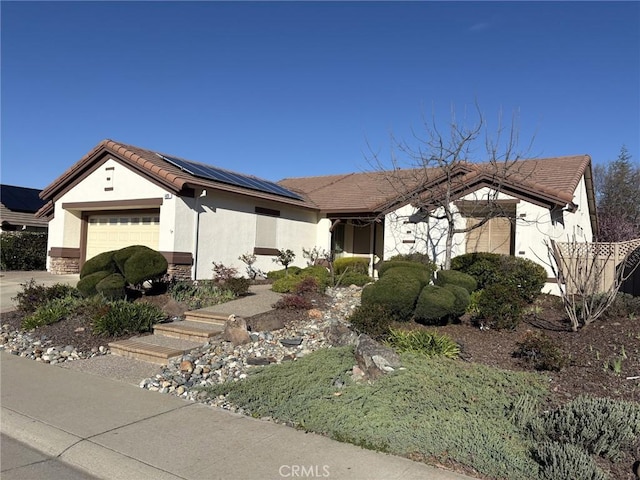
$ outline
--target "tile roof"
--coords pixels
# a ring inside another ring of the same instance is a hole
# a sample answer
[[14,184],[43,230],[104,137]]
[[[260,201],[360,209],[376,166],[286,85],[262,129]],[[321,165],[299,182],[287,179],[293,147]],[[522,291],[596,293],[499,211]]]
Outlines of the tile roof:
[[[309,208],[316,207],[304,200],[299,200],[205,179],[192,175],[163,159],[159,155],[172,156],[159,152],[153,151],[107,139],[101,142],[41,192],[41,198],[51,201],[62,195],[76,184],[80,179],[94,168],[95,161],[109,153],[134,170],[153,180],[174,193],[178,194],[186,189],[195,187],[216,189]],[[48,215],[53,205],[49,204],[39,210],[38,215]]]
[[[427,191],[431,197],[437,196],[443,172],[433,167],[432,169],[405,169],[310,177],[289,178],[281,180],[280,184],[295,192],[304,192],[323,212],[383,212],[397,204],[415,197],[410,194],[398,199],[400,191]],[[461,163],[456,172],[457,197],[461,196],[478,186],[489,185],[497,179],[504,179],[502,190],[516,196],[537,200],[541,203],[562,205],[572,203],[575,190],[580,180],[590,166],[590,157],[586,155],[570,156],[541,159],[519,160],[509,167],[508,173],[501,175],[488,163],[483,164]]]

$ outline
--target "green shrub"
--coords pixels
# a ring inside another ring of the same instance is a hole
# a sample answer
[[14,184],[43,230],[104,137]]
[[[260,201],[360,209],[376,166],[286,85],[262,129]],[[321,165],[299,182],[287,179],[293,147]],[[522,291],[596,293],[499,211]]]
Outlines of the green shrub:
[[124,277],[118,273],[114,273],[105,277],[96,284],[94,289],[106,299],[120,299],[126,297],[126,293],[125,289],[126,283]]
[[370,260],[366,257],[342,257],[334,260],[333,265],[335,275],[340,275],[348,271],[350,273],[357,273],[361,274],[368,275],[369,270],[369,266]]
[[450,317],[454,315],[456,311],[456,296],[448,289],[432,285],[427,285],[422,290],[417,301],[414,316],[416,322],[429,325],[446,324]]
[[547,279],[547,272],[542,266],[528,259],[518,257],[482,252],[477,252],[458,256],[452,259],[452,269],[464,272],[474,277],[478,283],[478,288],[483,288],[496,283],[500,283],[511,286],[516,293],[527,303],[531,303],[539,294]]
[[203,280],[195,281],[188,280],[184,281],[179,281],[174,283],[169,286],[168,292],[175,301],[185,304],[188,309],[197,309],[215,305],[231,300],[235,298],[233,292],[220,287],[219,283],[211,280]]
[[289,275],[283,276],[275,280],[272,285],[272,291],[280,293],[290,293],[294,292],[298,285],[306,278],[310,277],[316,279],[320,291],[324,291],[329,283],[329,272],[324,266],[311,266],[297,271],[297,273],[293,274],[293,267],[289,267]]
[[524,338],[516,344],[517,348],[513,353],[513,356],[521,359],[528,364],[532,365],[536,370],[559,371],[566,365],[567,361],[560,348],[552,339],[543,333],[537,332],[527,332]]
[[36,270],[45,270],[46,266],[47,246],[47,233],[33,232],[3,232],[0,236],[0,270],[6,271],[15,270],[23,271]]
[[75,297],[79,297],[79,292],[72,286],[65,284],[57,283],[48,287],[43,284],[39,284],[32,278],[27,283],[20,284],[21,288],[13,299],[16,303],[16,308],[23,313],[32,313],[39,307],[48,301],[56,298]]
[[336,276],[335,281],[335,286],[347,286],[352,285],[363,286],[373,281],[373,280],[369,275],[358,273],[347,272],[344,274],[339,275],[341,276]]
[[37,308],[33,313],[23,318],[21,325],[23,329],[28,330],[42,326],[56,323],[67,317],[74,312],[78,304],[78,299],[71,296],[60,298],[55,298],[48,300],[42,305]]
[[470,295],[473,292],[477,289],[478,284],[474,277],[459,271],[453,270],[438,270],[434,284],[440,286],[444,286],[448,284],[455,285],[465,288]]
[[83,265],[80,274],[80,279],[97,272],[117,273],[117,266],[113,258],[115,251],[107,251],[99,254],[89,259]]
[[404,261],[385,261],[378,267],[378,274],[379,278],[383,278],[387,272],[401,268],[404,273],[409,275],[409,272],[421,279],[421,282],[425,285],[430,282],[432,274],[435,270],[426,265],[420,263]]
[[361,301],[363,305],[384,305],[394,317],[399,321],[408,321],[412,316],[418,297],[423,286],[420,280],[411,275],[407,276],[389,274],[376,282],[365,287],[362,292]]
[[159,307],[143,302],[132,303],[125,300],[117,300],[112,302],[107,303],[104,310],[99,312],[94,318],[92,323],[93,333],[98,335],[117,336],[128,334],[142,333],[151,331],[154,324],[164,319],[165,315]]
[[443,356],[449,358],[457,358],[460,352],[460,348],[458,344],[446,335],[441,335],[434,331],[430,332],[425,330],[419,329],[409,331],[405,330],[391,328],[390,333],[387,339],[387,343],[396,350],[400,352],[410,352],[429,357],[436,356]]
[[395,316],[384,305],[378,304],[372,304],[368,305],[359,305],[347,319],[358,333],[364,333],[377,340],[385,339],[388,335],[390,326],[395,320]]
[[108,271],[97,271],[86,275],[79,280],[76,287],[84,297],[90,297],[98,293],[96,289],[97,284],[105,278],[113,274]]
[[[132,256],[142,250],[140,245],[132,245],[113,252],[112,258],[116,265],[118,271],[123,272],[126,261]],[[146,248],[148,247],[141,247]]]
[[[144,246],[136,246],[135,250],[131,250],[131,255],[124,261],[124,268],[121,272],[125,278],[126,282],[132,285],[139,285],[146,281],[155,280],[160,278],[167,273],[168,263],[164,256],[159,252]],[[118,255],[117,251],[114,256]]]
[[267,278],[274,281],[289,275],[295,275],[299,273],[302,269],[302,268],[295,266],[291,266],[286,270],[284,269],[267,272]]
[[405,261],[415,263],[419,263],[427,266],[430,270],[435,271],[437,267],[435,263],[431,261],[427,254],[417,252],[407,254],[399,254],[391,257],[386,260],[391,262],[400,261]]
[[311,293],[316,293],[320,291],[319,281],[314,277],[307,277],[302,279],[302,281],[297,284],[294,289],[294,295],[303,295]]
[[235,297],[246,296],[249,292],[249,288],[251,283],[249,279],[242,277],[234,277],[226,280],[223,285],[223,288],[228,290],[232,292]]
[[501,329],[515,329],[521,321],[524,307],[524,302],[510,286],[497,283],[489,285],[482,290],[477,302],[477,318],[482,320],[485,325],[492,328]]
[[605,311],[602,318],[605,319],[613,319],[623,317],[636,316],[640,316],[640,296],[634,296],[624,293],[618,293],[615,298],[614,302]]
[[458,318],[465,314],[470,302],[470,295],[468,291],[461,286],[450,284],[446,284],[442,287],[453,293],[455,297],[454,308],[453,315]]
[[539,464],[539,478],[542,480],[565,480],[569,479],[592,480],[606,480],[607,477],[590,456],[583,450],[573,445],[554,442],[546,442],[537,446],[534,450],[534,457]]
[[553,411],[539,417],[532,422],[532,429],[536,438],[540,440],[549,439],[557,442],[571,444],[581,448],[590,453],[614,460],[618,457],[621,448],[636,442],[640,433],[640,406],[635,403],[619,401],[608,398],[594,398],[581,396]]

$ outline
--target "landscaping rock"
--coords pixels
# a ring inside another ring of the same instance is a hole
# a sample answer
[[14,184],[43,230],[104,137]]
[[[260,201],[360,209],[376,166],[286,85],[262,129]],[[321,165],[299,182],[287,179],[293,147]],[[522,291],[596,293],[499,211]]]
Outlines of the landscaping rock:
[[247,327],[246,321],[241,317],[231,314],[225,324],[225,328],[222,337],[225,341],[230,342],[234,345],[240,345],[250,343],[251,339]]
[[260,319],[250,320],[248,326],[252,332],[259,332],[279,330],[285,327],[284,321],[280,318],[270,318],[266,319]]
[[399,356],[390,348],[380,344],[365,334],[361,334],[356,341],[355,352],[355,357],[359,367],[365,374],[367,379],[374,380],[382,375],[393,371],[397,368],[401,367],[401,361]]
[[336,347],[350,345],[355,343],[357,339],[357,334],[351,330],[343,323],[334,323],[324,330],[324,336],[331,345]]

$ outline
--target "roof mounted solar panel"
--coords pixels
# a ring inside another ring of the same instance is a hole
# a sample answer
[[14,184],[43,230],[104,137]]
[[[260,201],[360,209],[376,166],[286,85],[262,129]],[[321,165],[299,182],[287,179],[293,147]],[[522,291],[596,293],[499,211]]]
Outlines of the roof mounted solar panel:
[[304,200],[300,196],[281,186],[273,182],[261,179],[257,177],[236,173],[216,167],[156,153],[159,157],[184,171],[189,174],[205,179],[250,189],[253,190],[277,195],[298,200]]

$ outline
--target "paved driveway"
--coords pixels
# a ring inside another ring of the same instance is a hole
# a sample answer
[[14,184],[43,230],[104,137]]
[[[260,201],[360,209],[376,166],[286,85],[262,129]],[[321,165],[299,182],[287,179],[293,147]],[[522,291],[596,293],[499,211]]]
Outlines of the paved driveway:
[[5,272],[0,272],[0,313],[10,311],[15,308],[15,304],[12,299],[21,290],[21,285],[33,278],[37,283],[49,286],[58,283],[66,283],[75,286],[79,279],[79,275],[53,275],[45,271],[7,271]]

